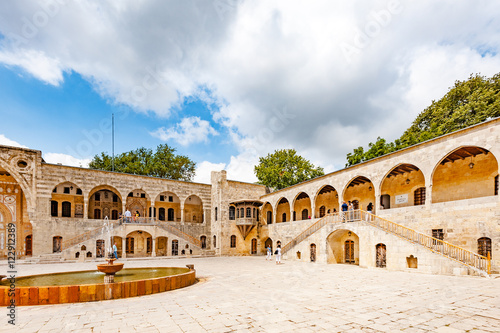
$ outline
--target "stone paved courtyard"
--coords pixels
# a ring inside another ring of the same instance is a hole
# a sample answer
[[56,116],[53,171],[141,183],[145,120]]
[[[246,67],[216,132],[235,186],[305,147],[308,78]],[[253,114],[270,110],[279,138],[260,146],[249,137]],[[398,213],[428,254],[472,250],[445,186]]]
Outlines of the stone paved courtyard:
[[[126,261],[126,267],[183,266],[194,263],[200,282],[190,287],[164,293],[133,298],[98,302],[24,307],[17,307],[17,323],[15,327],[7,324],[6,309],[1,317],[0,332],[293,332],[500,332],[500,278],[492,278],[441,276],[402,272],[389,272],[383,269],[366,269],[348,265],[327,265],[286,261],[280,266],[259,257],[224,257],[217,258],[163,259]],[[96,262],[84,263],[33,265],[18,265],[18,275],[88,269],[95,269]],[[0,270],[5,270],[6,266],[0,264]]]

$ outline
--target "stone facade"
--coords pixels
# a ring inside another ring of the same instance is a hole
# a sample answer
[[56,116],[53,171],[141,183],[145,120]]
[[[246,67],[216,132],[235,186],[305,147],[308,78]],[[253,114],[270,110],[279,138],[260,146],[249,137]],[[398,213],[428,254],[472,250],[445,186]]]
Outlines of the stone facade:
[[[115,221],[112,238],[119,248],[120,256],[166,256],[188,254],[244,255],[264,255],[266,246],[285,245],[326,215],[338,214],[344,201],[351,201],[355,209],[366,210],[371,202],[375,215],[448,242],[473,252],[490,253],[494,271],[500,267],[500,236],[497,156],[500,156],[500,119],[493,120],[441,137],[272,193],[262,185],[227,180],[226,171],[212,172],[211,184],[202,184],[49,164],[43,161],[41,151],[0,145],[0,256],[6,257],[7,224],[14,223],[17,228],[17,255],[21,257],[46,255],[60,251],[65,258],[97,257],[112,244],[100,231],[106,221]],[[374,265],[375,251],[384,251],[387,269],[405,269],[411,264],[405,258],[419,257],[419,269],[432,273],[457,272],[452,263],[445,270],[432,266],[445,260],[415,245],[359,222],[346,230],[329,225],[312,234],[286,253],[287,259],[335,263],[347,262],[369,267]],[[119,224],[116,220],[128,210],[133,216],[129,223]],[[346,259],[345,251],[352,251],[353,259]]]

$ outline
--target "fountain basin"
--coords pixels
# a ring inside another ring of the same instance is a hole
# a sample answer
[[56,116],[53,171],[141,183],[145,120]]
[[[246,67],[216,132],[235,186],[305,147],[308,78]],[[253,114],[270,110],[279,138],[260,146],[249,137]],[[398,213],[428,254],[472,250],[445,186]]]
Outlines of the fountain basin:
[[100,272],[108,274],[114,274],[119,271],[123,269],[124,263],[116,263],[111,264],[103,264],[97,265],[97,268]]
[[[173,275],[149,278],[141,278],[134,280],[127,280],[122,276],[133,270],[140,270],[131,268],[122,270],[114,277],[118,282],[108,284],[91,282],[87,284],[86,283],[53,285],[31,286],[18,286],[16,281],[14,301],[16,306],[70,303],[86,302],[125,298],[146,295],[182,288],[191,285],[195,282],[195,269],[177,268],[183,271]],[[4,280],[5,285],[0,285],[0,306],[6,306],[11,304],[10,289],[8,282]],[[23,277],[17,277],[20,285],[23,279],[38,277],[44,278],[67,274],[70,273],[58,273]],[[98,274],[97,279],[102,282],[103,274],[95,271],[81,271],[71,273],[94,274]],[[165,269],[165,267],[155,267],[148,270]]]

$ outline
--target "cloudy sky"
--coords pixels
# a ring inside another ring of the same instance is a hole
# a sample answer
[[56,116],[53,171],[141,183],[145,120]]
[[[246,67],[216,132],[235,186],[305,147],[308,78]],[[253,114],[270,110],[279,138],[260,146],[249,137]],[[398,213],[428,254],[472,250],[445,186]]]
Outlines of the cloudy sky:
[[0,144],[25,146],[43,151],[46,162],[85,166],[94,155],[104,151],[111,153],[111,115],[115,114],[115,153],[143,147],[153,148],[165,142],[198,163],[196,181],[208,182],[210,170],[227,169],[230,180],[255,181],[253,169],[259,157],[281,148],[294,148],[303,156],[330,172],[344,167],[347,153],[381,136],[389,140],[399,137],[419,112],[444,94],[455,80],[465,80],[472,72],[490,76],[500,71],[500,3],[496,1],[396,1],[291,1],[202,0],[198,1],[135,0],[121,1],[18,0],[0,1]]

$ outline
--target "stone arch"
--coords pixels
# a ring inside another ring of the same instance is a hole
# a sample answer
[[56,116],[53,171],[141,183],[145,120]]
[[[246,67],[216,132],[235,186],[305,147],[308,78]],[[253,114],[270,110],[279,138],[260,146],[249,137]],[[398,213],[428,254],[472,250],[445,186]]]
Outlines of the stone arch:
[[[300,193],[296,195],[293,201],[293,210],[296,214],[295,215],[297,219],[303,219],[304,216],[307,215],[308,218],[312,217],[312,202],[309,195],[305,192],[300,192]],[[304,210],[307,210],[307,214],[304,215]]]
[[185,199],[184,204],[184,222],[192,222],[201,223],[204,221],[203,208],[203,201],[198,195],[192,194]]
[[337,212],[339,211],[339,201],[338,197],[339,195],[336,189],[331,185],[327,184],[320,187],[316,193],[314,201],[315,203],[315,212],[314,216],[318,218],[322,217],[322,212],[320,212],[320,208],[324,206],[325,214]]
[[[88,219],[104,219],[107,215],[108,219],[113,218],[113,211],[117,211],[118,213],[122,213],[122,197],[119,191],[115,188],[109,185],[100,185],[95,187],[89,192],[88,201]],[[99,200],[96,200],[96,194],[99,194]],[[102,199],[100,198],[101,194],[104,195]],[[108,192],[113,193],[110,196]]]
[[[181,201],[178,195],[171,191],[163,191],[157,195],[155,199],[154,208],[157,213],[157,217],[160,221],[177,222],[181,222]],[[160,215],[160,210],[164,211],[164,216]]]
[[462,145],[446,154],[435,166],[431,174],[432,186],[432,202],[435,203],[491,196],[496,195],[494,194],[495,188],[494,179],[498,172],[498,160],[488,149],[474,145],[466,146]]
[[134,230],[126,234],[126,249],[125,249],[127,257],[141,257],[150,256],[152,252],[152,234],[144,230],[137,229],[139,230]]
[[134,217],[138,213],[141,218],[148,216],[151,217],[151,213],[148,214],[148,209],[150,206],[151,200],[149,194],[145,191],[141,189],[134,189],[127,194],[126,203],[126,209],[130,211]]
[[54,213],[52,210],[52,206],[54,202],[57,202],[57,205],[62,208],[63,202],[69,202],[71,207],[69,216],[64,217],[84,218],[84,202],[85,200],[83,190],[77,185],[73,182],[69,181],[64,181],[55,185],[52,190],[51,195],[51,216],[58,216],[62,216],[63,209],[59,209],[56,215]]
[[375,204],[375,188],[373,182],[369,178],[364,176],[359,175],[352,178],[347,184],[343,190],[343,194],[342,197],[343,201],[353,201],[357,200],[359,204],[359,209],[365,210],[369,203]]
[[[414,164],[404,163],[400,163],[392,168],[384,175],[380,184],[379,192],[381,196],[386,195],[390,197],[389,205],[385,204],[384,203],[385,209],[411,206],[425,203],[425,194],[423,198],[423,202],[416,202],[414,191],[419,188],[425,188],[427,183],[423,172],[419,167]],[[382,205],[382,198],[380,203]]]
[[328,235],[326,240],[327,254],[327,263],[340,263],[359,264],[359,245],[360,241],[359,237],[356,233],[351,230],[347,229],[338,229],[333,231]]
[[276,206],[274,211],[276,211],[276,223],[286,222],[291,221],[291,215],[290,217],[291,208],[290,204],[287,198],[286,197],[282,197],[277,201]]
[[[22,177],[20,173],[15,170],[13,170],[10,164],[0,158],[0,169],[3,169],[11,175],[15,180],[21,188],[28,207],[28,211],[31,212],[35,209],[34,205],[36,198],[34,198],[29,185],[26,180]],[[35,162],[31,162],[32,164]],[[25,158],[28,159],[30,158]]]
[[262,219],[265,224],[272,224],[273,222],[273,207],[271,203],[269,202],[265,202],[261,210],[263,219],[262,217]]

